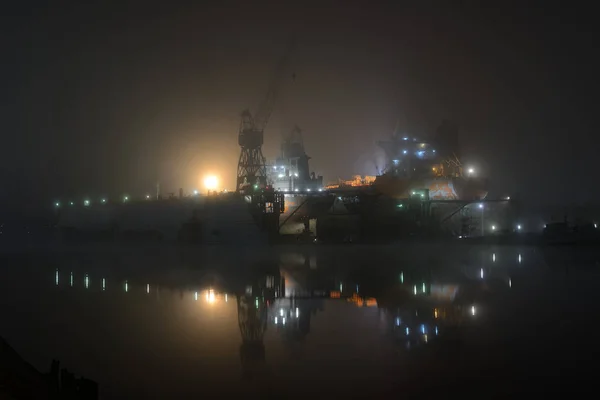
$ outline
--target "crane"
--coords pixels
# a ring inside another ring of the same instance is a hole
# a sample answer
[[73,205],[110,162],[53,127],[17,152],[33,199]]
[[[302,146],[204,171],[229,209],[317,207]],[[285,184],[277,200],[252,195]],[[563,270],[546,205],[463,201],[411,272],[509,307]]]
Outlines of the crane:
[[286,70],[290,56],[295,46],[295,40],[292,38],[287,48],[271,76],[267,93],[254,115],[247,109],[241,113],[241,119],[238,137],[238,143],[241,149],[237,171],[237,192],[243,191],[247,186],[253,185],[263,188],[266,184],[266,160],[262,153],[263,135],[264,130],[267,125],[277,99],[279,84]]

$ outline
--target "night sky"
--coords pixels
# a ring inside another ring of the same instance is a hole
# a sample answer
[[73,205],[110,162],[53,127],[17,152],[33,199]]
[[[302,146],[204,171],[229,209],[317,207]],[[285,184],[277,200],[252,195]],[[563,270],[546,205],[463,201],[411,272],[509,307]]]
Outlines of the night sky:
[[382,155],[374,142],[390,137],[399,119],[402,130],[416,136],[431,135],[444,118],[459,124],[463,161],[490,178],[490,196],[516,195],[528,202],[544,204],[598,202],[600,195],[594,175],[598,151],[594,145],[598,88],[594,13],[589,10],[540,7],[468,9],[454,5],[415,8],[416,2],[231,2],[165,2],[60,1],[5,5],[2,12],[2,128],[0,201],[4,212],[46,207],[56,199],[128,195],[140,197],[153,191],[158,177],[164,192],[199,187],[205,174],[218,174],[226,188],[234,188],[238,152],[237,135],[240,111],[248,107],[254,111],[265,95],[270,75],[293,33],[298,41],[266,134],[263,152],[268,160],[276,157],[281,135],[300,125],[313,170],[328,182],[358,174],[375,174],[376,165],[383,167]]

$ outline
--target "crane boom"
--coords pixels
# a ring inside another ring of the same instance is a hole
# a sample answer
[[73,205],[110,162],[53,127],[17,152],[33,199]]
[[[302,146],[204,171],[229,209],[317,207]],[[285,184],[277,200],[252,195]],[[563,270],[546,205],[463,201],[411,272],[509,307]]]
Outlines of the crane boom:
[[258,131],[264,131],[271,115],[278,96],[279,86],[287,68],[291,54],[295,48],[296,43],[294,37],[290,41],[286,50],[276,66],[271,76],[267,93],[265,97],[259,106],[254,116],[254,128]]
[[252,185],[257,187],[266,185],[267,176],[266,171],[266,162],[262,152],[263,136],[263,132],[268,122],[274,106],[277,97],[279,84],[287,66],[290,55],[295,46],[295,41],[291,40],[283,56],[279,61],[271,77],[267,94],[261,103],[257,111],[254,115],[248,110],[242,111],[240,126],[238,136],[238,144],[240,145],[241,151],[238,163],[237,178],[237,191],[244,191],[247,186]]

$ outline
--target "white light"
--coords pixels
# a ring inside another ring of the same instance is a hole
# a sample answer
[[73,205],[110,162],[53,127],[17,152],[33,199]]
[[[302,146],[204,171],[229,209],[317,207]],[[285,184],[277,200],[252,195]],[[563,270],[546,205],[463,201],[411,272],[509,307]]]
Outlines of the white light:
[[124,201],[128,201],[129,199],[129,197],[128,196],[124,196]]
[[476,314],[476,310],[474,304],[471,308],[471,314],[474,316]]
[[55,207],[60,207],[60,203],[58,202],[56,202],[55,205]]
[[342,200],[342,197],[338,197],[338,200]]
[[282,316],[283,318],[284,313],[283,309],[280,309],[280,316]]
[[87,273],[85,276],[85,287],[86,289],[89,288],[89,277]]
[[283,174],[279,174],[278,177],[278,178],[282,178],[285,176]]
[[473,174],[475,172],[473,168],[469,168],[468,170],[468,174]]
[[458,239],[462,239],[463,237],[464,236],[460,235],[459,234]]
[[512,286],[512,281],[509,277],[508,281],[508,285],[510,289]]
[[522,262],[522,258],[521,254],[518,254],[518,263],[521,263]]
[[300,190],[297,188],[296,187],[295,192],[298,192]]
[[403,140],[407,141],[408,139],[408,137],[403,137]]
[[407,154],[407,150],[403,150],[403,154]]
[[274,322],[277,326],[278,322],[278,317],[275,317],[274,320]]
[[479,204],[478,207],[481,209],[483,209],[483,204]]
[[422,285],[422,290],[424,294],[426,290],[426,286],[424,282]]
[[297,177],[298,177],[298,173],[294,173],[294,176]]
[[299,309],[297,306],[295,310],[296,318],[300,317],[299,316]]
[[85,200],[84,203],[85,206],[89,206],[90,202],[89,200]]
[[70,204],[71,206],[75,204],[71,201],[69,204]]
[[496,228],[495,224],[494,226],[493,224],[491,227],[492,230],[495,230]]
[[105,278],[102,278],[102,291],[105,291],[106,285]]
[[597,228],[597,223],[594,223],[594,228]]
[[150,286],[148,283],[146,289],[147,293],[150,293]]
[[214,289],[213,291],[212,289],[208,291],[206,295],[206,299],[210,304],[214,303],[216,299],[215,296]]
[[480,278],[483,279],[484,277],[484,271],[482,267],[480,270]]
[[126,279],[125,284],[125,292],[128,292],[128,282]]
[[70,275],[70,286],[73,286],[74,282],[73,272],[71,272]]
[[277,166],[273,166],[273,169],[276,170],[277,168]]
[[306,190],[309,192],[312,190],[309,188]]
[[146,195],[146,199],[150,199],[150,195]]
[[198,300],[198,292],[195,292],[194,295],[195,302],[196,301]]
[[228,294],[225,294],[225,301],[227,304],[228,300]]
[[198,193],[198,190],[194,190],[193,193],[194,195],[198,195],[199,191]]
[[59,284],[59,271],[60,270],[56,269],[55,276],[55,282],[58,287]]
[[517,230],[519,230],[520,231],[522,227],[521,225],[517,225]]
[[318,191],[321,192],[324,190],[321,188],[319,188]]
[[204,185],[207,190],[216,190],[218,186],[218,179],[216,176],[212,175],[205,177],[204,181]]
[[286,322],[286,318],[284,316],[282,319],[282,323],[284,326]]
[[496,260],[496,256],[494,252],[492,255],[492,261],[495,262]]
[[434,149],[431,151],[434,153],[436,153],[436,150]]
[[106,199],[101,199],[102,204],[103,203],[106,203]]
[[507,195],[506,200],[510,200],[511,199],[509,195],[508,197]]
[[417,287],[415,284],[413,290],[414,295],[418,294],[417,293]]

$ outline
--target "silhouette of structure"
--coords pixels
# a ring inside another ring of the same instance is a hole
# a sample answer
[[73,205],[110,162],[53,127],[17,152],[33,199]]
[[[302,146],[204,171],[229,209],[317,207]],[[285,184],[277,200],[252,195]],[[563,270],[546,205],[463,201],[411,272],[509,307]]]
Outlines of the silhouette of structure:
[[295,45],[294,41],[292,40],[272,75],[267,94],[254,115],[247,109],[242,112],[240,126],[238,136],[238,143],[241,148],[237,171],[237,192],[243,192],[251,186],[264,188],[267,182],[266,165],[266,160],[262,153],[262,147],[264,139],[263,133],[271,115],[278,93],[279,84],[287,66],[289,57]]
[[265,350],[263,342],[263,338],[267,329],[268,313],[269,306],[272,305],[275,298],[284,295],[284,286],[279,271],[272,274],[266,274],[257,279],[252,283],[246,286],[244,292],[237,295],[238,323],[242,339],[242,343],[240,347],[240,358],[242,365],[242,369],[244,377],[251,377],[260,373],[264,366],[265,358]]

